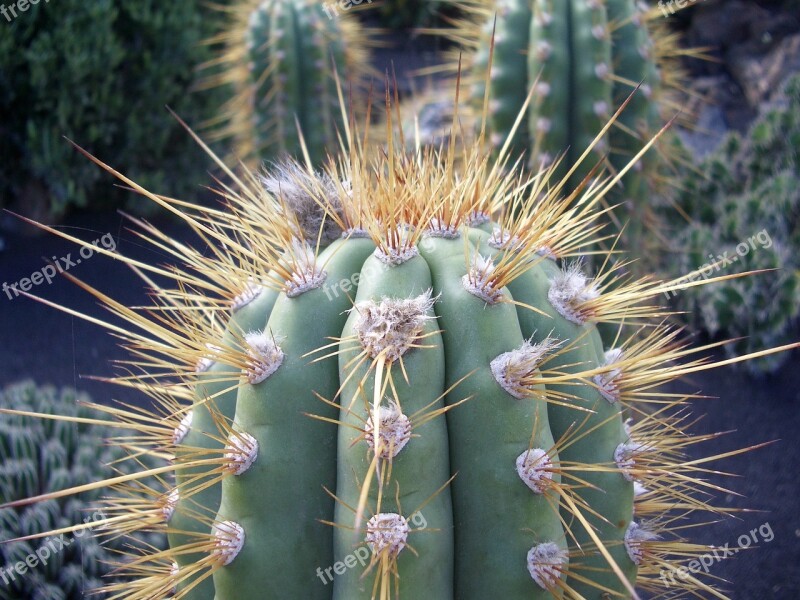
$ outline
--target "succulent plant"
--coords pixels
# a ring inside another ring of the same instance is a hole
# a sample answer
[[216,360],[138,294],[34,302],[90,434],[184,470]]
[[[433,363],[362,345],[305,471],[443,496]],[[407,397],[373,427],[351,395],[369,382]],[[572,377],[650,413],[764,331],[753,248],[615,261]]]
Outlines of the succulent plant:
[[211,74],[205,80],[204,87],[228,86],[234,94],[220,112],[220,117],[210,122],[212,138],[234,139],[236,159],[256,164],[264,160],[275,160],[286,154],[303,159],[301,136],[313,164],[319,165],[329,152],[336,152],[339,146],[338,137],[342,130],[342,112],[336,85],[336,73],[355,88],[363,86],[369,73],[369,39],[350,11],[339,11],[337,2],[321,0],[302,0],[291,2],[276,0],[239,0],[223,10],[229,24],[226,31],[212,41],[225,43],[225,52],[208,66]]
[[[0,600],[78,600],[91,590],[99,589],[112,574],[113,566],[128,545],[146,543],[156,548],[165,541],[162,536],[138,534],[137,539],[103,539],[100,531],[107,517],[100,503],[103,490],[92,488],[68,498],[50,498],[40,503],[17,509],[7,507],[0,509],[0,584]],[[111,430],[91,425],[103,414],[89,406],[89,398],[72,390],[37,386],[31,381],[7,386],[0,394],[0,408],[16,412],[0,419],[0,502],[4,504],[26,498],[45,495],[70,487],[104,480],[114,473],[109,464],[123,458],[122,448],[103,445],[103,435],[109,435]],[[97,529],[92,536],[87,529],[68,530],[78,523]],[[36,414],[59,415],[63,420],[37,419]],[[34,536],[62,529],[68,529],[43,539]],[[8,542],[25,536],[30,539]],[[121,472],[130,472],[131,468],[123,468]]]
[[[78,0],[64,0],[57,6],[47,1],[24,3],[11,24],[3,16],[0,31],[0,113],[6,115],[0,128],[0,205],[43,220],[49,212],[54,218],[78,207],[109,208],[111,201],[121,204],[130,196],[105,188],[98,175],[63,138],[67,136],[110,158],[147,185],[175,197],[193,192],[196,181],[206,173],[201,167],[203,155],[164,108],[167,104],[189,123],[199,123],[212,117],[225,96],[218,92],[202,95],[189,93],[196,81],[195,65],[211,60],[213,50],[200,42],[214,32],[213,13],[202,0],[185,0],[179,3],[154,0],[121,3],[104,0],[89,3]],[[130,210],[141,209],[141,203],[130,203]]]
[[[555,173],[560,177],[567,174],[587,148],[592,147],[591,160],[587,160],[571,174],[570,186],[574,187],[602,160],[612,172],[622,170],[678,111],[673,92],[680,86],[682,70],[674,57],[680,53],[703,55],[700,51],[676,48],[676,36],[666,31],[661,14],[639,0],[452,0],[467,15],[453,31],[441,30],[468,51],[463,59],[465,76],[472,84],[472,102],[480,114],[489,85],[489,140],[495,149],[506,142],[514,129],[510,144],[513,157],[523,157],[535,171],[562,158]],[[656,151],[643,156],[609,196],[610,203],[625,203],[626,246],[639,248],[650,245],[654,237],[642,235],[653,222],[655,199],[668,193],[666,182],[685,156],[678,138],[667,132],[657,141]],[[628,101],[626,108],[600,141],[593,143],[613,114]],[[523,111],[530,90],[531,98]]]
[[[143,236],[181,263],[171,270],[145,264],[108,250],[97,251],[133,265],[153,291],[153,306],[130,309],[84,284],[127,328],[109,325],[132,351],[136,374],[120,379],[155,400],[152,412],[118,409],[115,416],[138,431],[137,452],[170,454],[171,466],[139,471],[143,482],[156,475],[167,488],[148,487],[151,504],[112,500],[122,520],[109,528],[126,534],[160,520],[169,523],[170,550],[138,556],[119,571],[140,576],[134,583],[106,587],[117,598],[261,599],[266,598],[571,598],[638,597],[635,590],[721,594],[694,575],[669,584],[658,572],[691,560],[709,549],[683,540],[687,528],[672,519],[711,508],[704,485],[682,453],[699,439],[685,433],[687,399],[661,395],[658,385],[711,366],[662,322],[661,295],[682,285],[648,278],[617,281],[608,269],[590,277],[574,259],[599,233],[595,222],[607,212],[601,201],[614,182],[569,189],[548,170],[532,177],[515,172],[504,155],[492,161],[481,138],[468,145],[410,151],[389,130],[389,138],[374,151],[346,128],[343,153],[319,172],[289,161],[267,174],[226,172],[231,182],[221,190],[227,211],[156,196],[117,172],[122,182],[186,219],[202,246],[172,240],[149,223],[139,222]],[[646,333],[620,337],[612,349],[602,346],[597,323],[638,323]],[[11,502],[8,509],[47,499],[53,495]],[[61,237],[77,241],[71,234],[48,228]]]
[[[754,122],[746,136],[731,132],[715,152],[705,158],[696,170],[687,174],[676,200],[683,213],[692,221],[688,224],[674,213],[664,215],[675,235],[671,236],[674,246],[668,257],[680,256],[678,260],[665,260],[661,268],[668,273],[702,271],[702,276],[721,275],[757,270],[772,270],[754,277],[740,278],[687,290],[675,296],[677,307],[689,310],[693,325],[713,336],[740,338],[725,348],[733,356],[771,347],[793,337],[800,317],[800,194],[798,183],[800,176],[800,76],[788,80],[772,105]],[[774,371],[785,361],[785,355],[771,355],[746,363],[746,368],[755,374]]]

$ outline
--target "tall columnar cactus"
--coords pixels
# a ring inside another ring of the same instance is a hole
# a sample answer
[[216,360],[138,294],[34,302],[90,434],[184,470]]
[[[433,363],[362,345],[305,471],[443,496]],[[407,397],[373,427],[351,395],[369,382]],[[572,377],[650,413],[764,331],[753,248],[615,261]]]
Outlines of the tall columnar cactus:
[[[593,149],[592,157],[572,175],[573,186],[590,173],[596,162],[603,159],[612,170],[620,171],[677,111],[672,95],[682,71],[673,59],[677,52],[674,36],[664,32],[661,15],[637,0],[453,0],[469,15],[450,36],[471,50],[465,61],[467,74],[473,81],[473,103],[480,109],[484,101],[487,80],[490,88],[489,125],[492,146],[505,144],[532,88],[534,93],[511,142],[512,154],[524,157],[535,170],[564,157],[555,173],[563,177],[590,145]],[[643,241],[640,233],[652,218],[651,209],[656,195],[665,193],[664,180],[682,153],[676,137],[662,137],[657,146],[661,159],[647,155],[626,176],[609,200],[626,203],[625,221],[629,218],[628,239],[637,245]],[[592,144],[614,112],[630,98],[630,102],[608,134],[596,144]]]
[[208,87],[229,86],[235,94],[222,109],[220,118],[211,123],[214,137],[234,138],[236,158],[253,164],[287,154],[303,159],[301,134],[313,164],[320,164],[329,152],[335,152],[339,146],[339,134],[342,130],[342,115],[336,85],[336,73],[355,88],[363,86],[370,71],[368,64],[369,39],[350,11],[338,11],[338,4],[319,0],[301,0],[290,2],[279,0],[239,0],[226,10],[231,25],[215,41],[224,43],[226,50],[220,58],[207,66],[211,73],[204,85]]
[[[92,535],[88,529],[63,532],[44,538],[37,536],[79,524],[100,528],[107,515],[100,502],[102,490],[95,487],[69,498],[55,499],[18,509],[0,508],[0,542],[26,537],[30,539],[0,544],[0,600],[79,600],[92,590],[100,588],[113,574],[113,564],[131,544],[149,544],[153,549],[164,545],[164,536],[150,533],[137,539],[104,538],[100,535]],[[50,387],[38,387],[31,382],[22,382],[0,390],[0,408],[19,412],[0,419],[0,501],[6,503],[45,493],[56,492],[67,487],[103,480],[113,474],[111,464],[125,456],[119,447],[102,446],[103,437],[111,434],[111,429],[92,426],[103,414],[90,406],[88,397],[67,389],[60,390]],[[41,420],[37,414],[60,415],[64,420]],[[132,463],[122,465],[122,472],[132,472]]]
[[[644,323],[648,317],[663,317],[657,298],[677,285],[648,279],[618,282],[606,271],[591,279],[572,258],[595,239],[603,198],[613,183],[567,191],[548,171],[532,179],[506,170],[505,156],[496,164],[483,153],[483,139],[460,150],[406,152],[403,142],[391,138],[373,154],[347,132],[351,147],[319,173],[289,161],[264,177],[228,172],[227,212],[156,196],[118,173],[123,182],[186,220],[206,248],[172,240],[145,222],[143,236],[184,263],[171,271],[106,252],[133,265],[155,291],[153,308],[131,310],[85,284],[131,330],[108,324],[133,349],[136,375],[121,380],[155,399],[154,412],[117,410],[118,417],[141,433],[127,444],[134,458],[153,452],[172,456],[170,467],[141,471],[140,478],[158,476],[159,485],[145,486],[153,501],[125,509],[128,478],[109,480],[124,497],[108,501],[120,510],[107,520],[111,531],[131,532],[160,518],[169,524],[170,551],[140,555],[120,570],[141,576],[135,585],[109,587],[122,599],[177,598],[197,600],[409,598],[635,598],[635,588],[658,590],[658,569],[691,560],[709,548],[685,543],[671,518],[711,506],[685,450],[696,440],[684,433],[686,399],[660,395],[657,385],[711,366],[699,358],[674,366],[692,353],[669,327]],[[596,323],[642,322],[648,334],[618,339],[614,348],[603,348]],[[696,593],[711,592],[711,586],[692,576],[670,585]],[[11,503],[15,507],[71,494],[66,491]]]

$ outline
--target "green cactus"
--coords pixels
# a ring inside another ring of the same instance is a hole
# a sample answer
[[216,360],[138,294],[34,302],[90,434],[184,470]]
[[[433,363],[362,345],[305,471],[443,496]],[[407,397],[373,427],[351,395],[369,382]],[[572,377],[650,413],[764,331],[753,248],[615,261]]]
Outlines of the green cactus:
[[[468,15],[453,32],[441,31],[469,50],[465,60],[466,76],[472,83],[472,104],[477,113],[483,110],[487,81],[490,88],[488,119],[491,146],[497,148],[506,142],[532,88],[533,95],[511,142],[512,157],[523,157],[534,171],[563,158],[555,173],[563,177],[589,147],[591,156],[571,176],[570,187],[575,187],[602,160],[613,175],[622,169],[678,110],[671,99],[682,71],[673,58],[677,52],[674,36],[665,32],[659,15],[637,0],[451,0]],[[652,222],[655,198],[668,192],[664,184],[685,155],[678,138],[667,133],[658,140],[655,151],[648,153],[622,180],[608,201],[625,204],[626,237],[628,248],[651,244],[653,238],[642,234]],[[630,97],[629,104],[599,143],[592,144],[612,116]]]
[[335,3],[318,0],[281,1],[240,0],[224,10],[230,25],[218,39],[225,43],[226,53],[211,64],[213,74],[206,78],[204,87],[216,88],[223,84],[232,88],[234,95],[222,108],[221,117],[210,122],[212,139],[234,139],[236,159],[258,165],[259,161],[276,159],[286,154],[303,159],[301,132],[312,163],[319,166],[329,152],[335,152],[342,132],[342,114],[336,84],[336,73],[355,89],[362,87],[371,71],[369,65],[369,38],[349,11],[338,11]]
[[[664,260],[662,268],[666,273],[691,272],[703,268],[700,276],[723,275],[763,269],[774,270],[754,277],[736,279],[684,291],[676,296],[676,306],[691,311],[693,325],[715,337],[742,338],[725,348],[733,356],[765,349],[793,337],[800,313],[800,191],[797,184],[800,172],[800,76],[788,80],[773,105],[762,114],[744,137],[736,133],[730,133],[717,150],[703,160],[698,169],[687,174],[677,204],[692,221],[688,226],[674,214],[668,215],[675,230],[673,254],[681,256],[678,261]],[[746,363],[747,370],[755,374],[775,371],[785,360],[784,356],[772,355]]]
[[[594,239],[605,190],[595,187],[564,196],[557,181],[510,172],[485,154],[483,139],[462,148],[411,151],[393,135],[374,150],[357,140],[321,173],[288,161],[266,175],[226,173],[235,184],[222,190],[228,211],[156,196],[120,174],[121,181],[159,204],[181,214],[203,242],[203,251],[170,239],[148,223],[139,223],[148,239],[183,263],[171,271],[97,249],[133,265],[151,288],[151,273],[175,278],[175,290],[160,284],[150,309],[130,310],[95,288],[84,286],[130,329],[109,325],[132,351],[141,374],[120,379],[156,400],[152,412],[120,409],[113,414],[137,431],[136,452],[171,456],[169,467],[141,470],[140,478],[161,477],[170,488],[133,508],[110,530],[125,533],[167,522],[171,549],[139,557],[119,570],[140,579],[106,588],[129,600],[173,597],[197,600],[412,598],[633,598],[636,589],[721,594],[696,577],[668,585],[658,577],[659,568],[693,560],[709,548],[687,544],[673,518],[710,508],[706,490],[682,452],[698,440],[682,432],[686,399],[660,395],[658,385],[710,367],[677,340],[678,331],[645,320],[662,317],[660,295],[681,285],[647,279],[618,282],[605,270],[592,279],[571,258]],[[620,337],[612,349],[603,347],[597,323],[643,323],[647,334]],[[51,494],[4,505],[11,509],[51,498]],[[111,506],[126,506],[124,497],[110,499]]]
[[[150,534],[133,539],[103,539],[100,534],[90,536],[88,530],[61,533],[48,538],[8,542],[21,537],[37,535],[83,523],[100,529],[108,515],[101,507],[102,489],[93,489],[66,499],[48,499],[33,506],[0,509],[0,583],[0,600],[77,600],[108,583],[120,552],[146,543],[155,548],[164,546],[163,535]],[[111,430],[66,420],[56,421],[14,414],[0,420],[0,500],[3,504],[61,490],[71,486],[104,480],[112,474],[111,464],[125,455],[118,446],[100,446],[103,435],[109,435]],[[36,414],[60,415],[68,419],[96,419],[102,414],[86,405],[90,398],[68,389],[58,390],[52,387],[37,387],[31,381],[7,386],[0,394],[0,408]],[[130,472],[133,465],[126,465],[121,472]]]

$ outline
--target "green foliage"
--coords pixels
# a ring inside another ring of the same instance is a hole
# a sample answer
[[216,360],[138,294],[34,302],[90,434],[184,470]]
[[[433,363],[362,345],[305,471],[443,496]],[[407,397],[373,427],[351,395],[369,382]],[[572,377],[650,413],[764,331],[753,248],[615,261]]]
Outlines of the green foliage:
[[[697,171],[687,174],[678,203],[694,222],[687,228],[683,222],[674,227],[678,232],[674,250],[682,259],[664,262],[663,268],[678,276],[713,262],[726,251],[734,263],[705,270],[708,276],[771,268],[775,271],[682,291],[678,297],[679,307],[693,311],[693,324],[713,336],[746,337],[727,348],[731,354],[737,355],[792,341],[800,310],[800,76],[789,80],[778,100],[753,125],[745,137],[731,133],[716,151],[704,160]],[[755,373],[773,371],[786,360],[786,356],[775,355],[745,363]]]
[[72,207],[101,207],[131,196],[112,190],[107,177],[71,147],[65,136],[145,186],[165,194],[190,194],[203,173],[196,145],[164,107],[169,106],[191,125],[198,126],[220,102],[216,95],[191,93],[196,66],[211,57],[211,48],[200,43],[212,33],[212,23],[201,0],[174,2],[143,0],[132,2],[62,0],[39,3],[0,28],[0,114],[4,115],[0,128],[0,197],[15,200],[27,208],[38,198],[57,215]]
[[[119,447],[104,444],[101,436],[109,436],[111,429],[85,424],[4,414],[0,420],[0,504],[99,481],[114,474],[106,465],[123,457],[123,452]],[[0,600],[80,600],[90,590],[100,587],[111,570],[108,561],[118,558],[118,552],[131,546],[135,540],[109,540],[103,544],[101,537],[88,531],[77,531],[34,540],[0,544],[0,571],[6,575],[0,582]],[[25,507],[0,509],[0,542],[102,519],[104,514],[97,504],[105,490],[97,489],[61,499],[50,499]],[[52,387],[37,387],[33,382],[27,381],[0,390],[0,408],[81,418],[97,418],[101,416],[95,410],[79,404],[90,399],[69,389],[57,390]],[[156,546],[163,544],[158,536],[138,534],[140,539]],[[14,571],[14,566],[28,558],[27,572]],[[30,568],[37,550],[44,559]]]

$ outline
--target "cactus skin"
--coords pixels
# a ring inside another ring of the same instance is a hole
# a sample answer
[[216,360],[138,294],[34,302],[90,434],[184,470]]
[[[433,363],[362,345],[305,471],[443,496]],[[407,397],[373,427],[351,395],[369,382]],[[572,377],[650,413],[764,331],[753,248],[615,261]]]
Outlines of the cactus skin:
[[368,72],[367,38],[352,15],[344,11],[333,18],[326,13],[323,0],[301,0],[295,3],[276,0],[242,0],[231,8],[233,23],[224,35],[227,46],[220,73],[208,78],[207,87],[231,83],[236,94],[223,108],[223,117],[216,125],[215,137],[234,139],[237,158],[256,165],[265,160],[273,160],[287,154],[302,159],[303,155],[298,125],[313,165],[320,165],[329,152],[335,152],[338,147],[338,135],[342,133],[342,115],[335,80],[334,68],[356,88],[362,85]]
[[[678,308],[692,311],[691,325],[714,336],[742,339],[725,348],[729,355],[735,356],[764,349],[791,338],[800,317],[800,196],[797,185],[800,171],[800,77],[790,78],[772,106],[754,122],[746,136],[731,133],[716,150],[702,161],[697,172],[686,173],[677,203],[693,221],[688,226],[674,214],[665,215],[676,232],[675,245],[683,251],[680,261],[664,261],[661,267],[667,273],[688,273],[715,262],[724,253],[736,262],[709,269],[702,277],[763,269],[775,271],[687,290],[674,297]],[[750,361],[744,366],[754,375],[769,373],[781,366],[787,357],[776,355]]]
[[[51,499],[34,506],[0,509],[0,568],[4,576],[0,583],[0,600],[79,600],[92,590],[99,590],[111,575],[115,553],[136,542],[132,539],[101,540],[85,531],[64,534],[62,538],[67,543],[61,552],[52,552],[46,564],[40,563],[23,575],[13,572],[14,566],[43,546],[52,538],[5,543],[17,537],[45,532],[100,518],[102,490],[90,490],[80,495],[63,499]],[[0,421],[0,502],[4,503],[108,477],[112,470],[105,466],[124,455],[117,447],[100,445],[103,435],[109,431],[66,421],[44,421],[33,417],[4,415]],[[27,381],[8,386],[0,392],[0,408],[84,418],[97,418],[100,413],[77,403],[90,401],[88,397],[65,388],[60,390],[47,386],[37,387],[33,382]],[[140,535],[140,539],[161,548],[165,545],[163,535]],[[121,471],[129,473],[134,465],[126,465]]]

